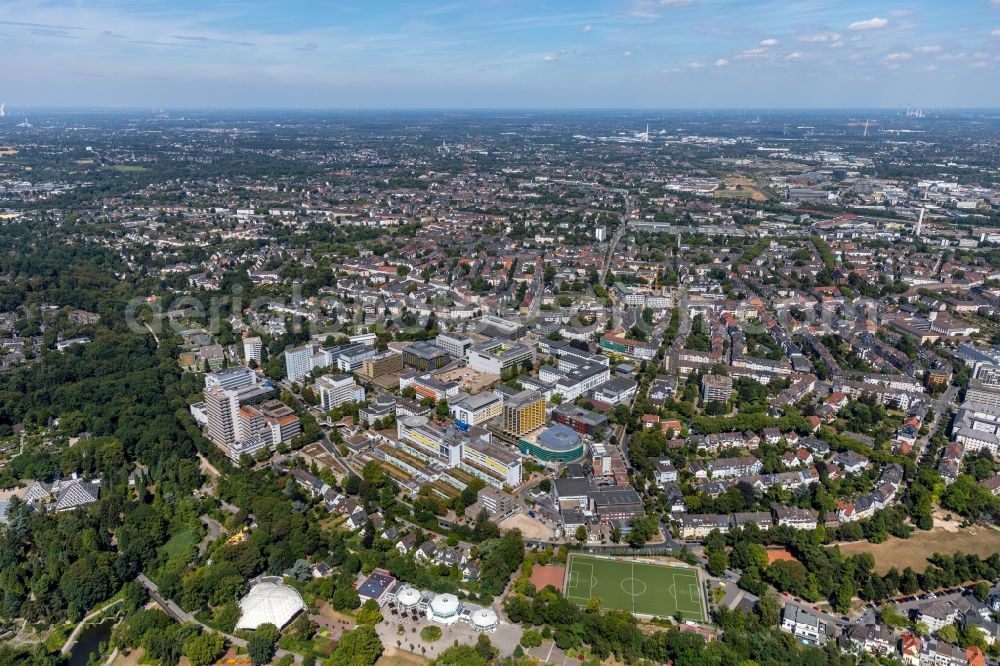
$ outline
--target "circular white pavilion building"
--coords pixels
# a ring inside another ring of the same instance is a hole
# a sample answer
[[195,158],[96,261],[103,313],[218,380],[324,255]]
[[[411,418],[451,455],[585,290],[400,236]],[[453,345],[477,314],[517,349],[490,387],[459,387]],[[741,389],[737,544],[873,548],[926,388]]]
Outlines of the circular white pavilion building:
[[497,614],[490,608],[482,608],[472,613],[470,620],[471,624],[476,630],[484,632],[490,632],[495,631],[499,623]]
[[427,615],[428,619],[439,624],[450,625],[455,623],[460,619],[461,605],[458,599],[455,595],[446,593],[435,596],[428,606],[427,611]]
[[406,587],[396,594],[396,603],[398,607],[405,610],[409,610],[418,606],[421,598],[421,595],[419,591],[410,587]]

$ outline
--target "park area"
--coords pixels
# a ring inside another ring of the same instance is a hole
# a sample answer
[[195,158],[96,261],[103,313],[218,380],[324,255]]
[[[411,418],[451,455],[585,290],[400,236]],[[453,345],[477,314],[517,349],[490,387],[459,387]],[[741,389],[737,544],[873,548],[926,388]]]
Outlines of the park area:
[[625,610],[637,615],[663,617],[679,617],[685,620],[702,621],[704,617],[701,588],[697,571],[691,568],[636,560],[599,557],[571,553],[567,565],[565,596],[578,605],[586,605],[590,597],[600,598],[602,608]]
[[924,571],[929,564],[928,559],[935,553],[951,555],[958,552],[986,557],[996,552],[1000,552],[1000,531],[990,527],[978,526],[962,528],[954,527],[950,529],[939,526],[930,531],[916,531],[907,539],[892,537],[881,543],[875,544],[865,541],[838,544],[844,557],[863,552],[870,552],[875,557],[875,570],[880,574],[885,574],[892,566],[901,571],[908,566],[918,572]]

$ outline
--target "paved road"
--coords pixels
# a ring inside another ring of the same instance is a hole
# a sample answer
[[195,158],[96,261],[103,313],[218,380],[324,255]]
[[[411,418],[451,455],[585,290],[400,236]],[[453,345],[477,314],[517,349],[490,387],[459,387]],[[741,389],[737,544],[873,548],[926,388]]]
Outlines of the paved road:
[[214,479],[219,477],[220,473],[217,468],[212,465],[205,456],[198,452],[197,456],[199,460],[201,471]]
[[199,545],[199,555],[204,556],[209,544],[217,539],[223,533],[224,529],[220,523],[206,515],[201,515],[201,521],[207,526],[208,530],[205,536]]
[[934,420],[929,426],[927,435],[918,439],[916,445],[917,461],[922,460],[925,456],[938,453],[929,448],[930,439],[934,436],[937,431],[946,426],[947,422],[947,413],[950,408],[958,408],[954,401],[959,390],[959,386],[949,385],[946,391],[936,400],[931,405],[929,410],[934,416]]
[[621,223],[613,235],[610,243],[606,260],[600,274],[600,283],[604,284],[613,259],[616,246],[627,227],[627,223],[630,209],[630,199],[626,194],[625,201],[624,212]]
[[544,284],[544,262],[540,256],[536,261],[535,270],[533,275],[532,284],[534,291],[527,315],[527,319],[537,318],[540,313],[540,308],[543,296]]

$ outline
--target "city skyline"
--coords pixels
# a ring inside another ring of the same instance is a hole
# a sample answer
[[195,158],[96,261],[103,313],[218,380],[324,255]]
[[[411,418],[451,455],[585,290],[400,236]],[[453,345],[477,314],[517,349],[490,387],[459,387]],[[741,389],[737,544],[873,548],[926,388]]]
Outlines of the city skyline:
[[150,2],[137,6],[113,0],[83,6],[65,0],[13,2],[0,9],[0,32],[19,65],[0,72],[0,94],[10,113],[19,108],[55,106],[231,108],[743,108],[1000,107],[1000,1],[972,0],[947,5],[921,0],[879,2],[683,0],[593,0],[537,6],[524,2],[496,0],[466,3],[385,2],[374,8],[337,3],[234,3]]

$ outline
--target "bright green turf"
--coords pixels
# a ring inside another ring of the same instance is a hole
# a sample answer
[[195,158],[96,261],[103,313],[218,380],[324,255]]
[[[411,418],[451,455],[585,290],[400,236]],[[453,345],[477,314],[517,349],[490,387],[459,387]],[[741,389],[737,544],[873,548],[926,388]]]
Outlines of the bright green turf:
[[691,568],[648,563],[627,559],[616,559],[571,553],[568,561],[565,585],[565,597],[578,604],[585,605],[590,597],[599,597],[602,608],[624,610],[640,615],[667,617],[681,616],[686,620],[702,621],[704,617],[701,591],[697,572]]

